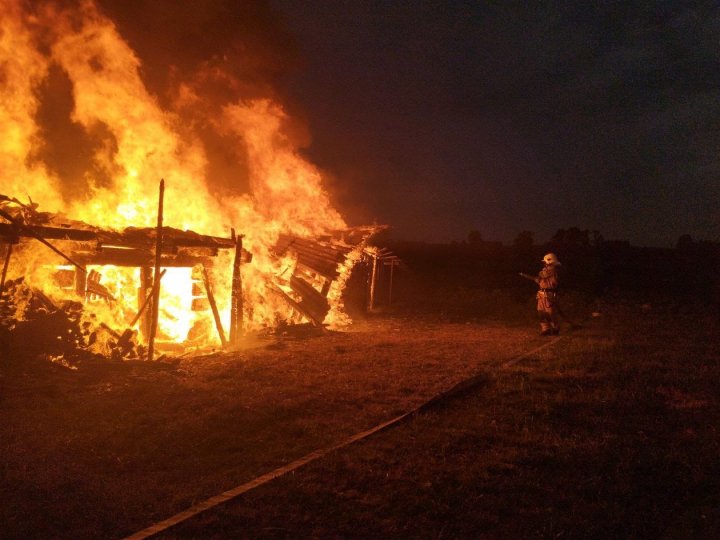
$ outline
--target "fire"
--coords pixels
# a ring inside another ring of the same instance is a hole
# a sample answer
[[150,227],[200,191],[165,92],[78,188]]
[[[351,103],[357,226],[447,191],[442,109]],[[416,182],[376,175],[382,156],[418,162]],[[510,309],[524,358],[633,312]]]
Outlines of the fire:
[[33,151],[39,141],[39,129],[33,119],[38,109],[38,104],[33,91],[46,76],[49,60],[38,51],[29,27],[29,17],[21,8],[18,2],[3,0],[0,5],[3,14],[0,18],[0,56],[2,63],[0,91],[0,122],[3,127],[3,135],[0,139],[0,162],[3,190],[16,193],[30,192],[40,194],[50,210],[58,210],[62,205],[57,179],[51,176],[41,164],[31,162]]
[[[83,0],[69,9],[66,2],[25,3],[18,0],[0,0],[0,118],[4,135],[0,140],[1,193],[22,198],[26,195],[42,205],[41,210],[64,213],[68,218],[106,228],[153,227],[157,213],[157,185],[162,177],[166,182],[164,225],[228,238],[232,226],[243,236],[244,247],[253,254],[253,263],[242,267],[246,328],[274,325],[291,316],[291,309],[271,290],[292,263],[292,258],[279,259],[270,252],[280,234],[319,235],[346,227],[341,215],[332,207],[320,171],[300,156],[297,144],[289,134],[292,122],[281,105],[269,97],[212,99],[202,93],[193,77],[178,84],[173,103],[164,105],[146,86],[141,75],[142,62],[111,21],[92,0]],[[92,159],[82,178],[62,178],[39,159],[43,128],[36,116],[41,105],[38,90],[52,68],[59,68],[71,84],[73,104],[70,120],[93,140]],[[202,300],[192,268],[168,268],[162,280],[160,333],[170,341],[212,343],[218,340],[209,310],[193,311],[193,303]],[[139,268],[106,266],[96,268],[114,301],[92,299],[89,304],[106,323],[121,326],[134,316],[141,279]],[[245,177],[239,178],[235,187],[216,189],[208,176],[209,162],[199,129],[212,130],[216,136],[233,145],[237,162],[245,165]],[[60,294],[47,275],[48,252],[39,246],[13,259],[13,270],[50,295]],[[230,308],[231,253],[222,252],[210,270],[222,320],[227,332]],[[340,305],[341,289],[347,277],[340,277],[329,295],[333,321],[347,321]],[[340,271],[346,275],[358,257],[351,257]],[[82,189],[67,189],[68,180]],[[232,79],[228,74],[215,74],[217,78]],[[245,182],[250,192],[240,189]]]

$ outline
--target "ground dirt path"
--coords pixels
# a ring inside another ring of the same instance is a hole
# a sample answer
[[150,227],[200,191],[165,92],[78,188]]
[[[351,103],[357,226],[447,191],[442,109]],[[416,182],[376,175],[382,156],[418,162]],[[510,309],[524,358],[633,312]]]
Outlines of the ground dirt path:
[[720,403],[716,389],[720,370],[720,354],[717,349],[720,326],[716,314],[682,309],[619,305],[547,349],[504,365],[486,362],[487,381],[464,394],[442,402],[394,428],[338,452],[167,531],[162,538],[641,538],[720,538],[720,436]]
[[78,371],[37,363],[5,365],[0,375],[0,413],[4,420],[0,429],[3,504],[0,513],[5,531],[11,537],[121,537],[188,507],[192,504],[404,412],[477,372],[498,364],[541,342],[533,328],[492,323],[452,324],[431,321],[382,318],[355,325],[349,332],[257,339],[237,353],[223,353],[185,359],[173,364],[117,364],[80,366]]

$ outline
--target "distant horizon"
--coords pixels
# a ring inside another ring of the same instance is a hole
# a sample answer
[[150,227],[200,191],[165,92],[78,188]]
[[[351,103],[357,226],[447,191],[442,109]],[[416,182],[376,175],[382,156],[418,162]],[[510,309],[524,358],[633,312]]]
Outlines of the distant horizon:
[[[389,228],[391,242],[403,242],[433,245],[445,245],[464,244],[471,245],[467,238],[457,239],[430,239],[402,237],[397,237],[392,234],[392,227]],[[671,244],[662,245],[654,244],[643,244],[634,242],[629,239],[608,238],[603,235],[603,243],[627,243],[633,247],[668,249],[675,249],[677,246],[677,241],[684,235],[680,235],[676,241]],[[481,242],[486,243],[499,243],[505,246],[511,246],[516,238],[508,239],[503,239],[487,238],[483,236]],[[700,244],[716,244],[720,245],[720,240],[715,240],[700,238],[696,238],[691,235],[693,243]],[[533,246],[539,247],[544,246],[552,242],[552,235],[542,242],[533,236]]]

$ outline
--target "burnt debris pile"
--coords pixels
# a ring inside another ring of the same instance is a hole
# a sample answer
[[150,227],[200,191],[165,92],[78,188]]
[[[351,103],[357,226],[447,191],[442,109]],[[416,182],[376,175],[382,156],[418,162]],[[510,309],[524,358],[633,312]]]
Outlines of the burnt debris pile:
[[31,359],[47,360],[72,368],[89,361],[130,360],[142,359],[146,353],[143,346],[136,342],[136,333],[130,329],[120,334],[92,315],[87,314],[81,302],[69,300],[54,301],[41,291],[27,285],[22,277],[14,280],[8,280],[0,294],[0,351],[7,361],[19,361]]

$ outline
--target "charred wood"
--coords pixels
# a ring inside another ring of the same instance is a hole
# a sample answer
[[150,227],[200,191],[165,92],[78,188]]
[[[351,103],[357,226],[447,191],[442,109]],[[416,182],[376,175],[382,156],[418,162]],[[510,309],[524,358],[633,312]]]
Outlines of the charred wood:
[[151,310],[150,331],[148,341],[148,360],[153,360],[154,356],[154,343],[158,322],[159,310],[160,274],[163,238],[163,218],[164,190],[165,188],[164,179],[161,179],[159,186],[159,196],[155,245],[155,263],[153,277],[152,301]]
[[[154,256],[153,252],[148,250],[132,249],[108,248],[106,247],[96,252],[80,251],[73,254],[76,259],[87,265],[110,265],[130,267],[139,267],[150,266],[154,264]],[[164,252],[161,256],[161,267],[191,267],[207,261],[208,257],[187,254],[184,252],[179,252],[176,256],[171,256]]]
[[243,302],[242,279],[241,268],[243,260],[243,252],[244,252],[242,240],[243,236],[239,234],[236,238],[235,255],[233,263],[233,267],[231,289],[231,311],[230,334],[230,342],[232,346],[238,346],[240,338],[243,329]]
[[5,288],[0,295],[0,341],[9,358],[16,362],[40,359],[48,360],[69,367],[76,367],[87,360],[138,359],[142,354],[142,347],[134,342],[134,332],[128,335],[120,334],[84,315],[82,302],[72,301],[55,302],[39,290],[28,287],[22,278],[7,281]]
[[8,243],[6,248],[6,252],[3,265],[2,274],[0,280],[0,292],[4,287],[7,275],[8,268],[12,253],[12,249],[13,243]]
[[211,307],[215,325],[223,348],[227,346],[227,342],[217,306],[214,296],[209,275],[205,266],[202,266],[202,273],[203,281],[208,301]]
[[[18,237],[42,238],[52,240],[64,240],[80,242],[93,242],[100,246],[146,249],[151,249],[155,246],[157,233],[155,228],[128,228],[121,232],[108,231],[91,228],[85,229],[31,225],[23,225],[19,228],[18,224],[8,223],[0,223],[0,236],[9,241],[16,241]],[[178,248],[191,248],[230,249],[234,247],[233,239],[203,235],[189,231],[183,231],[169,227],[162,227],[163,235],[166,245],[165,249],[169,252]]]
[[323,328],[323,319],[317,316],[305,305],[297,301],[287,294],[287,293],[276,287],[271,286],[269,289],[285,300],[287,303],[299,313],[304,316],[315,326],[319,328]]
[[41,237],[47,239],[81,241],[93,241],[97,239],[97,234],[89,230],[80,230],[57,227],[38,226],[26,225],[20,230],[12,224],[0,223],[0,236],[11,240],[19,237]]
[[298,294],[303,299],[298,303],[303,306],[305,312],[312,314],[313,319],[322,323],[329,310],[329,305],[327,299],[311,285],[299,277],[292,277],[290,281],[290,285],[294,292]]

